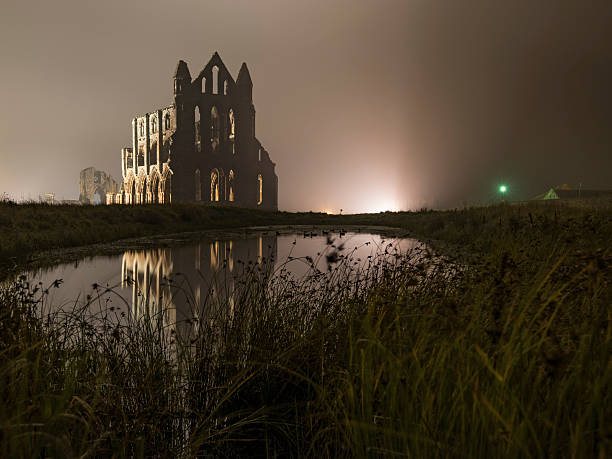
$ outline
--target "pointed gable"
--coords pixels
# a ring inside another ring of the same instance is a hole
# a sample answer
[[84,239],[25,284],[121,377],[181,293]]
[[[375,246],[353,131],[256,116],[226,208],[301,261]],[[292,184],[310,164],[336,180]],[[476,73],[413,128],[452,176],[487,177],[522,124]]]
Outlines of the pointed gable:
[[208,62],[200,72],[197,77],[194,81],[194,83],[198,80],[204,78],[208,81],[212,75],[212,69],[216,66],[219,70],[219,77],[220,81],[227,81],[228,85],[231,89],[235,84],[235,82],[229,71],[222,60],[218,52],[215,52],[211,58]]
[[543,199],[546,200],[559,199],[559,197],[556,192],[554,188],[551,188],[545,195]]

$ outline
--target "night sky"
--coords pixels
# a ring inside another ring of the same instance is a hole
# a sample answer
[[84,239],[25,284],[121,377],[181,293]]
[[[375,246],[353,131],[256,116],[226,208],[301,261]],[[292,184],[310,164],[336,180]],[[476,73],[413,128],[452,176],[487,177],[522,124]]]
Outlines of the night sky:
[[40,193],[55,192],[56,198],[77,199],[79,170],[91,166],[107,171],[120,181],[120,148],[131,145],[131,118],[172,103],[172,77],[179,58],[187,61],[192,75],[196,75],[217,50],[235,79],[242,62],[247,62],[253,82],[258,136],[277,165],[280,210],[374,211],[487,204],[495,200],[497,184],[507,183],[511,200],[525,200],[563,183],[590,189],[612,189],[612,7],[610,1],[373,0],[243,1],[73,0],[2,0],[0,19],[0,153],[0,190],[17,199],[37,198]]

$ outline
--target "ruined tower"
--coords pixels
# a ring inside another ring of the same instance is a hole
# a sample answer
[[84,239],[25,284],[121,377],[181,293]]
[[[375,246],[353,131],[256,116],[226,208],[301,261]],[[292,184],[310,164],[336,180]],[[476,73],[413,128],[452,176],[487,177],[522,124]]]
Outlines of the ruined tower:
[[89,167],[80,171],[79,190],[80,188],[79,201],[84,204],[107,204],[107,195],[114,196],[118,192],[119,186],[111,176],[105,172],[97,170],[93,167]]
[[275,165],[255,135],[255,110],[252,99],[253,84],[246,64],[242,64],[236,82],[232,77],[217,52],[193,80],[186,62],[179,60],[173,79],[173,104],[132,119],[132,146],[121,150],[123,184],[121,191],[115,195],[114,202],[127,204],[185,202],[198,202],[277,210],[278,180],[275,171]]

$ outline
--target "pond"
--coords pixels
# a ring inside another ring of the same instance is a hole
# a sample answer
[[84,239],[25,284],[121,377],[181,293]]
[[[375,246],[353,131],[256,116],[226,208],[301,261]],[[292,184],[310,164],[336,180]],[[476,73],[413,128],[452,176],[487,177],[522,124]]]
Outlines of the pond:
[[289,277],[297,281],[315,273],[320,276],[332,276],[337,267],[350,265],[352,272],[369,270],[373,260],[425,249],[424,244],[414,239],[383,236],[372,232],[349,232],[318,229],[284,234],[276,231],[264,231],[247,233],[242,237],[233,236],[227,239],[202,239],[195,242],[174,247],[157,247],[144,250],[126,250],[122,255],[98,256],[72,263],[63,264],[26,274],[32,288],[38,287],[39,292],[46,291],[43,302],[44,312],[59,314],[79,308],[88,308],[92,314],[104,314],[107,320],[109,313],[116,321],[154,315],[162,317],[165,325],[176,324],[202,314],[201,305],[214,303],[226,303],[229,314],[233,312],[237,283],[247,275],[255,273],[269,282],[277,276]]

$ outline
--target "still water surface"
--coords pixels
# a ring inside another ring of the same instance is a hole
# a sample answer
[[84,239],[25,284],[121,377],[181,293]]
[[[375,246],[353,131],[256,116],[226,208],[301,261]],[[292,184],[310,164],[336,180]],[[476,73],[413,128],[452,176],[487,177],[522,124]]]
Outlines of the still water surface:
[[76,305],[105,310],[122,311],[121,316],[137,317],[145,313],[166,311],[166,322],[177,322],[193,316],[193,304],[201,304],[212,295],[225,295],[231,303],[231,292],[245,271],[256,269],[270,273],[272,278],[282,272],[298,279],[315,269],[325,272],[350,258],[352,264],[364,268],[376,256],[385,253],[405,253],[414,249],[422,249],[425,245],[414,239],[384,237],[374,233],[336,232],[319,231],[298,234],[278,234],[270,231],[251,234],[241,238],[199,241],[190,245],[129,251],[117,256],[100,256],[29,273],[27,275],[31,283],[47,288],[57,280],[61,280],[60,288],[50,288],[45,301],[46,307],[55,311],[70,310]]

